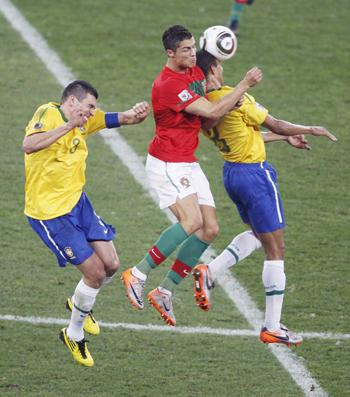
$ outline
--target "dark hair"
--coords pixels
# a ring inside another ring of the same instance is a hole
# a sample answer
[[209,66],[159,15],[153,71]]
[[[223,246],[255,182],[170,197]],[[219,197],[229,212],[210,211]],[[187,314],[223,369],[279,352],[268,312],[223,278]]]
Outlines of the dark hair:
[[196,64],[202,71],[206,78],[208,76],[210,69],[211,65],[217,65],[218,61],[215,57],[206,51],[202,49],[202,50],[197,51],[196,58]]
[[190,31],[188,30],[184,27],[180,25],[175,25],[170,27],[163,33],[162,40],[165,51],[169,49],[175,52],[178,47],[180,42],[184,40],[190,39],[193,37]]
[[61,103],[65,102],[69,96],[74,95],[79,101],[83,100],[86,96],[87,94],[91,94],[93,96],[97,99],[98,99],[98,93],[96,89],[89,83],[87,81],[81,80],[75,80],[66,86],[62,94]]

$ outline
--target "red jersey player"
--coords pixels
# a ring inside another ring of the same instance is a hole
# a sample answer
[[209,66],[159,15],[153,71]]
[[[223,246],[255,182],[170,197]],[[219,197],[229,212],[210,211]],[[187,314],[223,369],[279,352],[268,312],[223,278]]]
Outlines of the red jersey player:
[[202,72],[196,65],[196,52],[195,41],[191,33],[184,26],[176,25],[167,29],[163,35],[163,43],[167,57],[167,63],[154,82],[152,89],[152,102],[156,128],[156,133],[149,146],[146,167],[147,175],[151,185],[157,191],[160,209],[169,208],[179,221],[165,230],[140,262],[135,266],[124,271],[121,278],[125,285],[128,298],[135,308],[144,309],[143,292],[146,280],[151,270],[155,268],[179,247],[174,263],[165,278],[158,287],[148,293],[147,298],[160,314],[167,324],[174,326],[176,322],[172,305],[172,293],[176,286],[190,273],[200,257],[218,233],[219,228],[217,223],[215,205],[208,181],[195,157],[195,151],[198,145],[198,134],[202,123],[206,120],[218,120],[234,107],[244,93],[262,79],[262,72],[256,67],[251,69],[231,93],[214,102],[209,102],[205,97],[205,78]]

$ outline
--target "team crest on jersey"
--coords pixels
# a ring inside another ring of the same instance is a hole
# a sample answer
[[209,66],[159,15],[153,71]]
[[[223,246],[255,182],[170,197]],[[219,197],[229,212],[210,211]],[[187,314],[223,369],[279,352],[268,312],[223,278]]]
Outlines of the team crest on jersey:
[[35,122],[34,129],[41,129],[43,125],[41,123],[37,122],[36,124]]
[[186,188],[190,187],[191,184],[189,179],[186,177],[182,177],[180,180],[181,185],[185,187]]
[[178,96],[181,100],[182,102],[186,102],[192,98],[192,97],[191,93],[187,90],[186,89],[182,91],[178,94]]
[[75,256],[73,251],[71,247],[65,247],[64,250],[65,253],[69,259],[75,259]]

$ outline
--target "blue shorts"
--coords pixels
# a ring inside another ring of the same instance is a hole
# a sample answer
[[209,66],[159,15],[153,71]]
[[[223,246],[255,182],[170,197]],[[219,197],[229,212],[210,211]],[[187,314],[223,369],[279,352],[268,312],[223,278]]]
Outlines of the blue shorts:
[[223,182],[228,195],[235,204],[244,223],[251,225],[254,231],[258,233],[263,233],[272,232],[285,226],[284,217],[284,213],[280,195],[278,188],[276,172],[271,165],[266,162],[258,163],[235,163],[225,162],[223,169]]
[[95,212],[86,194],[82,193],[81,197],[76,205],[68,214],[48,220],[39,220],[27,217],[30,225],[45,243],[47,247],[51,249],[57,258],[59,266],[64,267],[68,262],[74,265],[79,265],[91,256],[94,252],[89,242],[100,240],[105,241],[110,241],[115,237],[116,232],[113,226],[106,224]]

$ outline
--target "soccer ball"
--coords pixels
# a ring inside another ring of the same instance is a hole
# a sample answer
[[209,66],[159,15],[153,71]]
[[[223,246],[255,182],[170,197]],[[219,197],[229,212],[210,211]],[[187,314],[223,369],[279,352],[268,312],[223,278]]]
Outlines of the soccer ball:
[[237,48],[237,40],[235,34],[227,27],[218,25],[207,28],[202,34],[200,38],[199,43],[200,49],[203,49],[212,55],[219,60],[222,61],[230,59],[235,53]]

